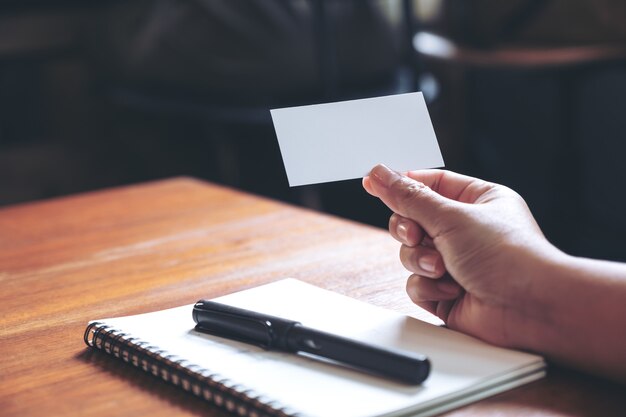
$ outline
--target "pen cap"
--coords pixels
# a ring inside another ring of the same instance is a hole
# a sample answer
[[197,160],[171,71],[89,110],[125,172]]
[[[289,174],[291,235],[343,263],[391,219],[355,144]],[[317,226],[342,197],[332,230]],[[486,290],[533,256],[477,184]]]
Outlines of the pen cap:
[[300,323],[277,317],[242,309],[228,305],[206,300],[200,300],[194,306],[192,314],[194,320],[197,324],[196,329],[199,331],[260,346],[267,349],[278,349],[283,350],[287,349],[286,335],[293,326]]

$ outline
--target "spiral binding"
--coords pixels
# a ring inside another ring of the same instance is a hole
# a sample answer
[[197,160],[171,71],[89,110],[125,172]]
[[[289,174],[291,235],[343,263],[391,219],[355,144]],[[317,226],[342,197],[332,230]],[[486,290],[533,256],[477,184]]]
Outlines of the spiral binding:
[[90,347],[103,351],[128,363],[187,391],[207,401],[240,417],[305,417],[300,414],[246,388],[197,365],[191,363],[168,352],[103,323],[99,322],[90,322],[87,327],[84,334],[84,341]]

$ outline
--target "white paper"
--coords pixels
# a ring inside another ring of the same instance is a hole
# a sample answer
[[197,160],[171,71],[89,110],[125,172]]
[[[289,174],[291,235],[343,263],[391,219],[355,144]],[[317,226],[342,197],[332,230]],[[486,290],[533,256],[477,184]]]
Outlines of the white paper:
[[417,169],[442,167],[444,163],[422,93],[417,92],[390,96],[270,110],[290,186],[295,186],[365,177],[378,162],[400,172]]
[[544,365],[542,357],[489,345],[466,335],[433,325],[292,279],[287,279],[220,297],[217,301],[299,321],[305,325],[366,342],[427,355],[432,363],[431,374],[422,385],[407,385],[299,355],[264,350],[258,347],[194,331],[191,305],[140,315],[98,321],[111,326],[209,371],[250,391],[252,396],[263,395],[277,406],[299,411],[299,415],[314,417],[338,416],[359,417],[430,416],[509,389],[542,377]]

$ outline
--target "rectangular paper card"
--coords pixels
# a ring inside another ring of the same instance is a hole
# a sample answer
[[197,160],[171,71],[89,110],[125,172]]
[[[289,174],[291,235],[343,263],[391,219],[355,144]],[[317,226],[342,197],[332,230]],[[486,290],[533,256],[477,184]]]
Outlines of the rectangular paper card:
[[398,95],[270,110],[290,186],[295,186],[351,179],[364,177],[379,162],[399,172],[418,169],[442,167],[444,163],[422,93],[418,92]]

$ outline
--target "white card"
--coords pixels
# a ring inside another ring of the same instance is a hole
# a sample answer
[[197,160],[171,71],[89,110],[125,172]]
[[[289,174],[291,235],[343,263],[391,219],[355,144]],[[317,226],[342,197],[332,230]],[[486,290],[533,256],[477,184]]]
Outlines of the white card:
[[442,167],[444,163],[422,93],[417,92],[390,96],[270,110],[290,186],[295,186],[359,178],[365,176],[379,162],[399,172],[427,168]]

